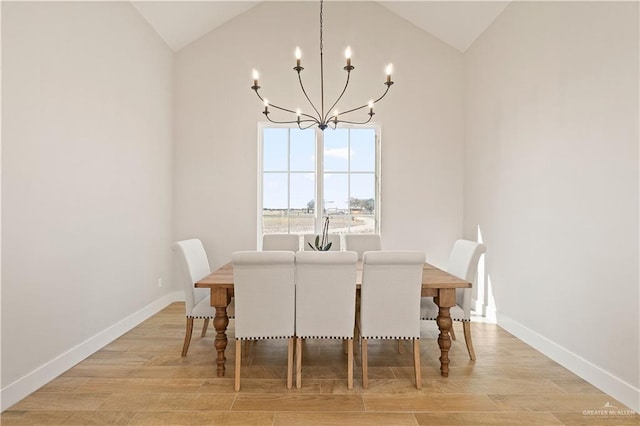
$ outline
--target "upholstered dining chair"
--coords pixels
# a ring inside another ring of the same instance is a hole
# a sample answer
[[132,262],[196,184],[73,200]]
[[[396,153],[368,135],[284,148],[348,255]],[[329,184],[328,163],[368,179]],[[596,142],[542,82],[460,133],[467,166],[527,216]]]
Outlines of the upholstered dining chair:
[[358,253],[358,260],[362,259],[363,253],[367,251],[378,251],[382,250],[381,240],[380,235],[374,234],[346,234],[343,236],[344,240],[344,249],[347,251],[354,251]]
[[[210,303],[210,291],[207,289],[194,287],[195,282],[208,275],[211,271],[206,252],[202,243],[199,239],[189,239],[176,242],[172,248],[177,253],[180,272],[185,298],[186,324],[186,329],[182,352],[183,357],[187,355],[191,339],[193,329],[194,319],[204,319],[201,337],[205,337],[209,323],[209,320],[215,317],[215,310]],[[233,318],[233,300],[231,300],[227,310],[229,318]]]
[[[460,239],[455,242],[448,261],[447,272],[457,277],[469,282],[473,282],[476,276],[478,264],[481,255],[486,252],[486,246],[476,242]],[[462,322],[465,340],[468,352],[471,360],[476,360],[476,355],[473,347],[471,333],[471,310],[472,288],[466,288],[464,289],[456,289],[456,305],[450,309],[450,313],[451,319],[455,322]],[[436,320],[439,312],[438,307],[432,299],[424,297],[421,303],[421,320]],[[455,340],[455,334],[452,324],[451,333],[452,339]]]
[[299,251],[300,239],[298,234],[274,233],[276,234],[264,234],[263,237],[262,250],[266,251],[277,250],[292,251],[296,252]]
[[348,389],[353,389],[353,348],[357,270],[357,253],[343,251],[331,252],[300,251],[296,255],[296,387],[301,388],[302,356],[302,339],[340,339],[347,341],[347,350],[348,358],[347,367]]
[[[327,242],[331,242],[332,244],[329,251],[341,251],[341,234],[327,234]],[[309,245],[316,247],[314,245],[317,234],[304,234],[303,241],[303,251],[314,251]],[[322,235],[319,236],[322,238]]]
[[[347,251],[354,251],[358,253],[358,260],[362,260],[363,252],[370,251],[378,251],[382,250],[380,235],[374,234],[345,234],[343,237],[344,249]],[[359,325],[360,316],[359,312],[360,307],[358,303],[356,305],[356,340],[359,336],[360,324]],[[398,341],[398,347],[401,352],[402,350],[401,341]]]
[[367,346],[369,339],[400,339],[413,341],[414,364],[416,387],[421,390],[422,385],[420,363],[420,307],[423,267],[425,260],[425,253],[421,251],[369,251],[363,255],[363,272],[361,288],[360,312],[362,373],[363,387],[368,389],[368,369]]
[[235,329],[236,347],[235,370],[235,391],[240,390],[242,340],[273,339],[288,339],[287,374],[287,388],[292,388],[293,351],[295,326],[295,272],[294,253],[290,251],[241,251],[232,254],[235,308]]

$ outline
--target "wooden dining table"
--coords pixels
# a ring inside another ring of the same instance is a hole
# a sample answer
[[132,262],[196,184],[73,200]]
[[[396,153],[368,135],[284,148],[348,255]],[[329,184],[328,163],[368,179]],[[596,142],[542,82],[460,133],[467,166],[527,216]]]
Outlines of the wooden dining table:
[[[432,265],[425,263],[423,268],[422,287],[422,297],[432,297],[439,308],[439,313],[436,321],[440,332],[437,340],[441,354],[440,359],[440,368],[442,377],[448,377],[449,369],[449,360],[448,353],[451,346],[450,332],[452,325],[450,313],[450,308],[456,305],[456,288],[470,288],[472,284],[454,276]],[[225,376],[225,352],[227,345],[227,337],[226,332],[229,322],[227,307],[234,295],[233,265],[228,262],[194,284],[196,288],[208,288],[211,292],[211,306],[215,308],[215,315],[213,322],[216,331],[215,346],[217,353],[217,376]],[[362,281],[362,265],[359,260],[358,264],[357,283],[358,289]]]

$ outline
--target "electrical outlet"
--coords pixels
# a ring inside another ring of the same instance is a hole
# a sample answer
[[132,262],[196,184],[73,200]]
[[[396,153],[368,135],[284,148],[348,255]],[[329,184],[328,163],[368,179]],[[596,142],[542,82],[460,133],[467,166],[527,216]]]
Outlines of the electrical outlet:
[[162,279],[163,278],[158,278],[157,282],[158,284],[158,288],[161,288],[163,284]]

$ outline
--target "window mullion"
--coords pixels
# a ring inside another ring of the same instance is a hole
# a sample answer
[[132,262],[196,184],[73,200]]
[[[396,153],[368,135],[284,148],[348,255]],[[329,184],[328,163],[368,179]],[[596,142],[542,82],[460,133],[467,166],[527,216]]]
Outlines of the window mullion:
[[374,220],[375,226],[374,231],[376,234],[380,234],[380,213],[381,207],[380,202],[382,197],[381,192],[382,190],[380,181],[381,169],[381,153],[380,132],[379,128],[376,128],[375,133],[375,156],[374,179],[375,190],[374,199]]
[[324,140],[322,131],[315,129],[316,141],[316,200],[315,223],[314,225],[316,234],[320,232],[322,220],[324,204]]
[[[351,213],[351,129],[348,129],[347,134],[347,149],[348,147],[347,156],[348,159],[347,164],[347,202],[348,212],[347,212],[350,217]],[[351,231],[351,225],[350,222],[347,228],[349,234]]]
[[291,129],[288,129],[287,134],[287,233],[291,233]]

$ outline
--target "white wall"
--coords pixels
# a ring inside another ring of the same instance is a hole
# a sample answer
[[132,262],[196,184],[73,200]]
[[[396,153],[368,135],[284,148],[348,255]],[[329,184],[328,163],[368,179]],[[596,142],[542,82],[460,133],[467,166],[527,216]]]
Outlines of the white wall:
[[[513,3],[464,56],[373,3],[328,2],[325,6],[325,64],[328,93],[336,93],[330,82],[341,79],[344,42],[354,49],[353,90],[346,99],[367,100],[383,89],[383,67],[388,60],[396,65],[395,86],[375,110],[383,131],[382,233],[387,248],[425,248],[431,261],[444,266],[452,241],[461,235],[464,173],[464,235],[475,239],[478,225],[488,246],[487,269],[494,288],[501,324],[636,409],[638,382],[638,5],[633,3]],[[170,241],[195,236],[204,239],[214,267],[228,260],[232,251],[255,247],[257,126],[262,108],[249,87],[251,67],[260,68],[265,95],[286,105],[299,103],[291,51],[298,44],[304,49],[305,79],[311,88],[318,79],[317,3],[271,2],[260,5],[177,53],[173,90],[171,53],[128,3],[2,3],[2,392],[51,361],[166,295],[168,285],[158,290],[157,278],[170,279]],[[172,121],[175,132],[172,167]]]
[[494,290],[499,324],[635,409],[639,410],[639,331],[638,220],[639,216],[638,123],[638,2],[513,2],[465,55],[468,104],[465,155],[465,236],[476,237],[478,225],[488,246],[487,269]]
[[[294,70],[294,49],[298,44],[303,50],[303,77],[312,99],[319,99],[319,8],[317,2],[264,2],[177,53],[175,73],[175,145],[174,192],[175,196],[174,227],[176,239],[196,237],[202,238],[214,267],[228,261],[233,250],[256,248],[257,123],[263,120],[262,105],[251,89],[251,69],[255,67],[261,72],[262,94],[276,104],[305,107]],[[382,169],[381,232],[386,248],[426,249],[429,261],[444,266],[454,240],[462,235],[463,125],[463,59],[460,53],[372,2],[329,2],[324,5],[324,27],[325,93],[329,99],[336,96],[345,76],[343,51],[347,43],[352,47],[354,69],[344,108],[364,103],[384,90],[384,68],[387,62],[395,63],[394,84],[387,97],[376,106],[376,119],[382,126]]]
[[[128,2],[2,2],[2,397],[11,399],[47,376],[41,369],[101,332],[156,301],[168,292],[170,285],[158,289],[157,278],[170,282],[171,203],[172,61],[172,53]],[[25,378],[38,372],[39,378],[24,386]]]

